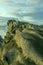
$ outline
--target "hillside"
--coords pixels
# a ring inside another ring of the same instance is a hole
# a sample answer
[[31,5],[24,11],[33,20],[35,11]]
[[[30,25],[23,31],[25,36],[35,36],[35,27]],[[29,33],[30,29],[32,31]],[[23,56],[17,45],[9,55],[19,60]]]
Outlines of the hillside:
[[21,22],[13,20],[9,20],[7,24],[7,32],[5,37],[4,38],[2,46],[0,49],[0,65],[43,65],[43,28],[37,25],[29,24],[30,23]]

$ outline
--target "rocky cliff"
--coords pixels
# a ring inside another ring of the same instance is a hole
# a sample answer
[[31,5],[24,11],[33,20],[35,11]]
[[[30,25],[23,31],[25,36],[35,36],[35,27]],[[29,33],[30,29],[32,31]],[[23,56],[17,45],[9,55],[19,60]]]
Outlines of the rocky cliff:
[[0,35],[0,48],[2,45],[3,39]]
[[9,20],[7,24],[7,32],[5,37],[4,38],[2,46],[0,49],[0,65],[43,65],[43,28],[40,27],[40,26],[27,23],[23,22],[21,22],[13,20]]

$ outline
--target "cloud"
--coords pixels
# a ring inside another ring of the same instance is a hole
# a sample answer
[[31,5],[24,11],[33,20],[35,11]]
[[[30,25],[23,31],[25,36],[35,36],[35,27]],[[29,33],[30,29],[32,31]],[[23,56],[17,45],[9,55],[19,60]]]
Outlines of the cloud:
[[34,21],[33,17],[27,16],[26,16],[21,19],[24,21],[30,21],[28,22]]
[[0,16],[4,16],[6,13],[5,9],[1,7],[0,8]]
[[[2,14],[0,16],[12,16],[12,15],[15,16],[17,13],[21,12],[21,15],[23,11],[24,11],[25,14],[25,11],[27,12],[28,11],[28,12],[32,12],[34,10],[32,9],[32,11],[29,11],[31,9],[28,7],[28,4],[27,1],[25,2],[25,0],[21,1],[20,0],[17,1],[16,0],[14,1],[14,0],[3,0],[3,1],[0,1],[2,3],[2,6],[3,8],[1,9],[0,13]],[[28,8],[30,9],[28,10]],[[25,9],[23,10],[23,9]],[[27,9],[27,11],[26,10]],[[16,6],[16,7],[15,7]],[[25,11],[24,10],[25,10]],[[3,11],[4,11],[4,12]]]
[[34,22],[36,23],[36,21],[42,21],[43,19],[43,2],[42,4],[43,0],[21,0],[23,1],[19,0],[0,0],[0,16],[6,17],[10,17],[19,18],[17,19],[21,20],[19,19],[27,21]]
[[35,4],[39,4],[41,0],[28,0],[30,3]]

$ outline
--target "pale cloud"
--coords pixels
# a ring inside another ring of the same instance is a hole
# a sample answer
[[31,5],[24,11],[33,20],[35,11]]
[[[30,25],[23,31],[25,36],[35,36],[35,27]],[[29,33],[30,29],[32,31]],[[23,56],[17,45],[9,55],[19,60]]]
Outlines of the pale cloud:
[[30,21],[28,22],[34,21],[33,17],[26,16],[24,17],[23,18],[24,21]]
[[[7,21],[10,19],[14,19],[13,20],[15,19],[21,21],[29,22],[33,24],[39,24],[37,25],[43,24],[43,0],[0,0],[0,25],[3,25],[1,26],[6,25],[7,25]],[[5,30],[1,31],[3,30],[0,30],[0,33],[3,37],[6,32]],[[2,34],[2,32],[3,32],[3,33]]]
[[5,16],[6,12],[5,9],[0,7],[0,16]]
[[35,13],[36,11],[36,9],[35,8],[31,6],[32,7],[27,8],[23,13]]
[[[21,13],[22,14],[23,13],[24,14],[24,13],[34,13],[36,9],[35,8],[34,6],[33,7],[31,3],[39,2],[40,0],[26,0],[26,1],[25,0],[21,1],[21,0],[18,0],[16,1],[16,0],[0,0],[0,2],[3,5],[2,7],[4,7],[2,8],[3,9],[3,11],[1,10],[0,13],[2,13],[3,15],[6,14],[6,16],[10,14],[10,15],[15,15],[16,13]],[[3,12],[3,11],[5,11]],[[31,4],[31,5],[30,4]],[[27,6],[26,5],[27,5]],[[25,11],[24,11],[25,10]],[[2,11],[2,12],[1,11]],[[5,13],[4,13],[5,12]]]
[[28,0],[29,2],[33,4],[37,4],[40,3],[41,0]]
[[0,16],[6,17],[10,17],[17,18],[20,20],[23,20],[33,22],[39,21],[43,20],[43,2],[42,4],[43,0],[0,0]]

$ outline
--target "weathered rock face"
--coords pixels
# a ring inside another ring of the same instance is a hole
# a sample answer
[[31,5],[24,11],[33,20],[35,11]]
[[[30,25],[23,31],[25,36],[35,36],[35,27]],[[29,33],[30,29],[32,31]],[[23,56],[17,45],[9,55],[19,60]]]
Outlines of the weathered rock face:
[[0,37],[0,48],[2,45],[3,40],[1,36]]
[[0,65],[43,65],[43,29],[41,28],[39,27],[41,26],[33,25],[28,23],[22,22],[17,22],[14,20],[9,20],[7,24],[8,27],[6,35],[4,38],[2,48],[0,50]]

